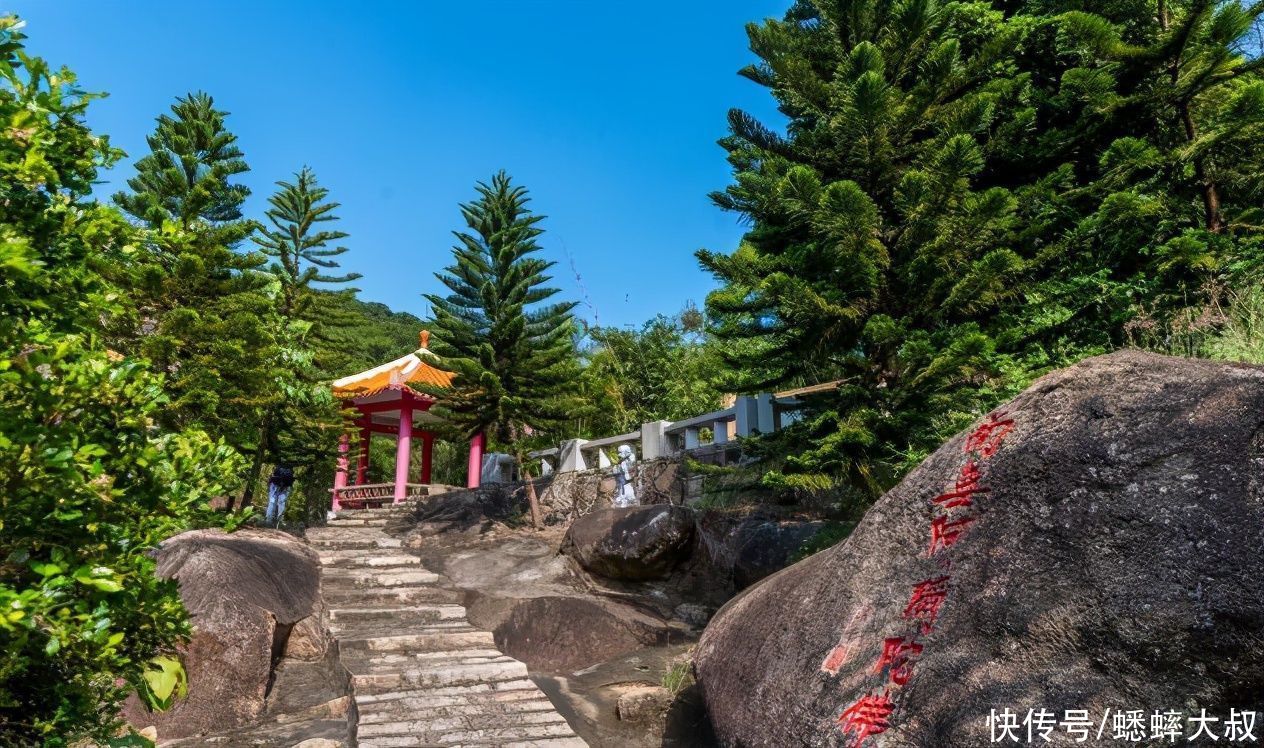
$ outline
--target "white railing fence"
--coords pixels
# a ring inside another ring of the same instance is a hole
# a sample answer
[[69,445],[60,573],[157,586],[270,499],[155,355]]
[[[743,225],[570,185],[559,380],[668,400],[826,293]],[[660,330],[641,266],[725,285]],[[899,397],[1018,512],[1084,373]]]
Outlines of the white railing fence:
[[[677,455],[687,451],[713,445],[724,445],[754,434],[775,432],[799,419],[802,402],[797,396],[802,390],[780,393],[764,393],[748,396],[738,396],[731,407],[677,421],[655,421],[642,424],[639,430],[617,435],[588,440],[575,438],[565,441],[558,447],[529,453],[529,457],[541,459],[543,474],[611,467],[618,446],[628,444],[640,461]],[[803,390],[820,390],[821,385]]]

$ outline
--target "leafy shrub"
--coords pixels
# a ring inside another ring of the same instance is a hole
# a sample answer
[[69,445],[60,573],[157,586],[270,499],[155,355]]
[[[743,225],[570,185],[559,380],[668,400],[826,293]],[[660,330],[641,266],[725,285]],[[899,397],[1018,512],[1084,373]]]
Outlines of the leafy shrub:
[[230,490],[243,464],[226,446],[195,430],[162,434],[153,420],[165,405],[161,379],[140,362],[106,351],[99,330],[118,311],[118,291],[103,279],[100,268],[121,261],[131,250],[135,230],[115,211],[88,199],[98,168],[112,163],[120,154],[88,130],[82,119],[90,96],[79,90],[70,71],[51,71],[43,61],[24,55],[17,20],[0,16],[0,487],[0,717],[0,732],[6,744],[60,746],[84,738],[107,742],[119,731],[119,702],[132,690],[153,707],[163,707],[182,692],[183,671],[169,654],[190,629],[175,582],[156,579],[152,552],[167,536],[213,520],[208,500]]

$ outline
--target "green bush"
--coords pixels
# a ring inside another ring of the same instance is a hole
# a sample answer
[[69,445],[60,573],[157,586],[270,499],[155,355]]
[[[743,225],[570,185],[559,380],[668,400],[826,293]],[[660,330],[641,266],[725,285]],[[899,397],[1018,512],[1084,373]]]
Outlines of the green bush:
[[183,671],[170,654],[190,628],[174,582],[156,579],[152,551],[168,536],[213,519],[207,500],[232,489],[243,464],[228,448],[197,431],[161,433],[152,422],[164,404],[161,379],[140,362],[107,351],[100,342],[100,328],[117,312],[118,291],[103,280],[100,268],[123,260],[136,232],[113,210],[88,199],[98,168],[110,164],[119,154],[85,127],[82,116],[91,97],[78,90],[70,71],[52,71],[41,61],[24,55],[16,19],[0,17],[0,487],[0,732],[6,744],[61,746],[83,738],[107,741],[119,732],[118,706],[128,692],[135,691],[151,706],[162,708],[183,692]]

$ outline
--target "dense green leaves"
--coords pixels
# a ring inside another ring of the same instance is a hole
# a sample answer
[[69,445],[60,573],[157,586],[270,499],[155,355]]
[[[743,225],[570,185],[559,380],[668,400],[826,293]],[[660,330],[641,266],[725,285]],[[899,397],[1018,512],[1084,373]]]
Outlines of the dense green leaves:
[[434,316],[430,349],[441,359],[435,363],[455,374],[454,390],[433,393],[442,397],[434,411],[465,437],[483,431],[495,444],[506,445],[521,456],[529,432],[539,437],[564,424],[575,408],[569,382],[578,372],[573,337],[575,330],[571,315],[574,302],[548,302],[558,291],[547,286],[551,262],[538,258],[541,217],[529,211],[527,192],[501,171],[487,184],[477,184],[478,199],[460,206],[468,231],[455,232],[454,263],[435,276],[451,291],[447,296],[427,294]]
[[788,122],[784,137],[735,110],[724,145],[734,169],[734,183],[713,199],[752,221],[742,245],[728,255],[703,250],[698,259],[723,285],[708,298],[707,309],[728,366],[727,385],[741,391],[841,379],[837,395],[814,402],[813,412],[784,437],[816,445],[784,462],[787,475],[806,476],[835,475],[866,491],[879,492],[947,433],[1046,369],[1123,344],[1137,319],[1163,329],[1209,303],[1224,284],[1254,283],[1259,269],[1260,129],[1264,122],[1258,60],[1247,54],[1243,39],[1261,10],[1230,1],[1094,3],[1089,13],[1081,3],[883,2],[830,3],[801,0],[783,18],[748,27],[752,49],[761,60],[741,73],[771,90]]
[[308,309],[315,284],[343,284],[360,278],[359,272],[333,276],[327,272],[338,268],[336,257],[348,251],[345,247],[329,245],[349,236],[344,232],[323,227],[338,220],[332,212],[339,207],[339,203],[326,201],[329,190],[318,185],[314,172],[305,166],[295,176],[294,182],[278,182],[278,191],[269,198],[270,208],[265,212],[270,225],[264,227],[254,239],[264,254],[274,259],[270,272],[279,280],[281,287],[281,316],[286,319],[311,319]]
[[226,129],[225,112],[216,109],[209,95],[197,93],[178,99],[170,114],[161,115],[148,142],[151,152],[136,162],[137,175],[127,182],[132,192],[115,194],[114,201],[147,230],[134,256],[118,269],[119,281],[135,289],[130,296],[131,314],[115,328],[114,345],[128,353],[143,355],[167,374],[170,402],[160,415],[164,425],[175,428],[194,425],[226,439],[239,450],[249,451],[258,439],[259,413],[279,399],[273,387],[282,355],[270,324],[269,276],[261,271],[265,258],[261,253],[239,253],[235,246],[253,231],[256,223],[242,217],[241,206],[250,190],[230,179],[248,170],[234,135]]
[[583,371],[573,385],[582,393],[583,406],[575,414],[573,435],[595,437],[607,436],[638,429],[642,423],[660,419],[677,421],[720,408],[723,395],[716,382],[716,375],[721,366],[718,355],[706,339],[697,309],[689,309],[677,317],[660,316],[644,324],[640,329],[594,328],[588,331],[588,344],[583,352]]
[[[194,430],[161,432],[154,421],[167,402],[162,380],[143,362],[104,349],[101,325],[120,314],[120,293],[98,270],[127,262],[146,238],[111,209],[87,198],[99,170],[120,155],[86,128],[83,119],[90,97],[77,89],[73,75],[25,55],[14,19],[0,19],[0,248],[0,481],[0,635],[0,734],[13,744],[65,745],[82,736],[105,740],[116,731],[118,705],[128,690],[144,690],[159,658],[190,631],[173,582],[157,580],[149,552],[168,536],[209,519],[208,500],[232,488],[241,461],[229,448]],[[166,671],[179,679],[179,663],[167,660]]]

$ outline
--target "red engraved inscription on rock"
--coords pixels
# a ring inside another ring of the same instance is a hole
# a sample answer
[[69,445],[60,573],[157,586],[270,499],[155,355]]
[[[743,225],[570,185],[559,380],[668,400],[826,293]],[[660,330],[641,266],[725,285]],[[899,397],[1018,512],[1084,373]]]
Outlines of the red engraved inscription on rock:
[[950,576],[945,575],[939,577],[926,580],[915,585],[909,601],[902,615],[905,620],[916,621],[920,622],[923,634],[928,634],[932,631],[942,605],[946,597]]
[[952,546],[962,535],[975,518],[967,517],[953,520],[946,516],[940,516],[933,519],[931,523],[931,535],[929,549],[927,555],[932,556],[938,551]]
[[855,735],[851,744],[854,748],[861,745],[869,736],[880,734],[889,728],[889,718],[895,706],[885,691],[880,694],[866,694],[844,710],[838,720],[841,729],[845,735]]
[[913,663],[912,658],[920,655],[924,647],[911,638],[899,637],[894,637],[884,640],[883,650],[874,668],[873,673],[879,673],[885,668],[889,668],[890,680],[895,684],[901,686],[906,685],[912,674]]
[[964,447],[964,452],[974,452],[984,459],[990,458],[999,448],[1002,441],[1014,428],[1014,423],[1013,419],[1004,418],[1004,414],[992,414],[973,432],[967,437]]

